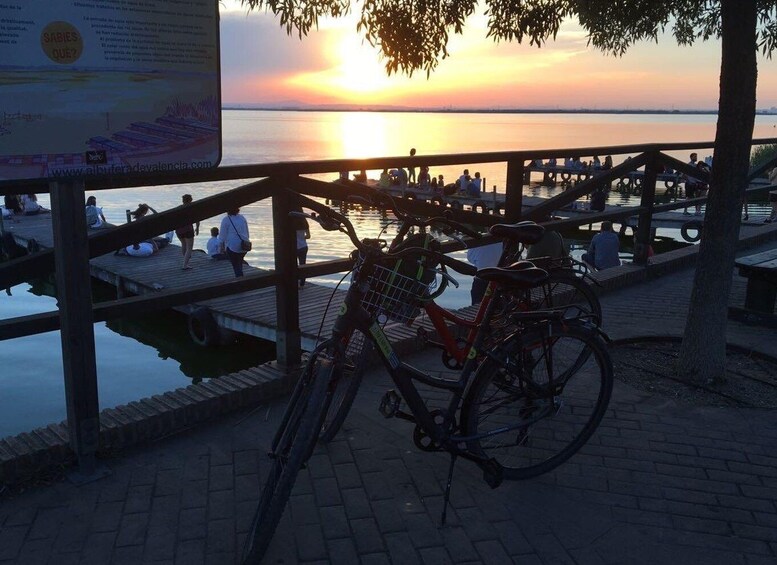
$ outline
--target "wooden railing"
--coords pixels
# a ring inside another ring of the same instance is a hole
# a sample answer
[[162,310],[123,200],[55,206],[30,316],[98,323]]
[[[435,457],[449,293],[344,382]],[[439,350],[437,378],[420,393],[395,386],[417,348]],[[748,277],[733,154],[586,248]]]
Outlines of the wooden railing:
[[[408,157],[387,157],[370,159],[293,162],[224,167],[167,174],[136,174],[48,180],[0,181],[0,194],[31,192],[51,194],[55,248],[0,264],[0,288],[6,288],[56,270],[59,311],[0,320],[0,341],[60,329],[62,337],[64,374],[71,444],[86,472],[93,465],[99,429],[93,323],[130,314],[146,313],[203,300],[275,286],[277,306],[277,358],[280,365],[291,368],[299,364],[301,355],[297,280],[346,271],[351,267],[348,258],[297,266],[294,229],[288,218],[295,192],[309,196],[336,199],[365,190],[356,183],[342,185],[311,179],[304,175],[330,173],[334,176],[342,170],[377,170],[398,165],[411,166]],[[645,264],[653,214],[706,201],[703,197],[655,206],[656,180],[659,164],[699,179],[700,171],[668,155],[667,151],[711,149],[713,143],[692,143],[656,144],[424,156],[423,164],[433,166],[506,162],[505,212],[503,216],[450,209],[453,220],[481,226],[531,219],[556,229],[638,216],[634,257],[637,264]],[[272,198],[275,269],[227,281],[92,304],[88,260],[145,238],[268,198]],[[151,186],[258,178],[240,187],[109,230],[87,235],[83,207],[85,191],[140,186]],[[528,162],[562,156],[607,155],[633,155],[621,164],[584,180],[522,214],[523,184]],[[624,207],[567,219],[548,221],[552,213],[597,189],[644,168],[640,206]],[[439,215],[439,205],[416,201],[405,201],[408,211],[424,215]],[[750,179],[757,177],[777,162],[777,158],[750,172]],[[463,248],[458,242],[444,244],[445,253]],[[777,143],[777,139],[758,139],[753,145]],[[749,188],[748,193],[759,193],[774,187]],[[485,237],[475,244],[484,245],[494,241]],[[417,156],[411,164],[418,166]]]

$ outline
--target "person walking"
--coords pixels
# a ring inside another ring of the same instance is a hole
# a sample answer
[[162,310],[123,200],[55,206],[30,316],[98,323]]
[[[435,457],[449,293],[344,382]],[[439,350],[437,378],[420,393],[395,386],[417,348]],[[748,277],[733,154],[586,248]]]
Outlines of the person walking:
[[[200,224],[198,220],[195,225],[189,224],[175,230],[176,234],[181,242],[183,261],[182,270],[188,270],[193,269],[189,264],[192,255],[195,235],[198,235]],[[190,194],[184,194],[182,197],[182,205],[187,206],[192,203],[193,199]]]
[[227,210],[227,214],[222,220],[219,233],[219,239],[223,245],[236,277],[243,277],[243,260],[250,246],[249,231],[247,221],[239,212],[239,208]]
[[[296,250],[298,265],[305,265],[308,251],[308,244],[307,240],[310,239],[310,235],[309,224],[304,217],[294,217],[292,220],[294,224],[296,237]],[[305,278],[299,278],[299,288],[303,288],[305,284]],[[302,212],[302,207],[297,207],[295,211]]]

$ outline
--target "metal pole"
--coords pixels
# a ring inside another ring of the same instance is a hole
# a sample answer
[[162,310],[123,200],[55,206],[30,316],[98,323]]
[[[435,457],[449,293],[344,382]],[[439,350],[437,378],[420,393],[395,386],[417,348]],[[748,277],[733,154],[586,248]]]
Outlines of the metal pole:
[[68,182],[54,182],[50,183],[57,295],[60,318],[62,353],[67,409],[67,420],[71,447],[76,454],[81,475],[90,476],[95,473],[95,455],[97,451],[99,438],[99,409],[94,337],[87,231],[84,207],[84,181],[77,180]]

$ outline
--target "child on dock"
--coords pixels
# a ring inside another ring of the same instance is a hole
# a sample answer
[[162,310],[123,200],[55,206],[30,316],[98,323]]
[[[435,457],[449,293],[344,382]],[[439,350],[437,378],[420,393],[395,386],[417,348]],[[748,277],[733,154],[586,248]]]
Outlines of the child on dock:
[[212,227],[210,231],[211,236],[206,245],[208,256],[213,260],[223,260],[227,258],[221,243],[218,237],[219,233],[219,227]]

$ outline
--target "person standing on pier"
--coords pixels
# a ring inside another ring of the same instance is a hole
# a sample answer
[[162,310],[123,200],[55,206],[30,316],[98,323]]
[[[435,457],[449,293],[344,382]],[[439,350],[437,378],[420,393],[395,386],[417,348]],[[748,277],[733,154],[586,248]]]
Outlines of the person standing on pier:
[[[308,245],[307,240],[310,239],[310,230],[308,221],[303,217],[293,217],[292,221],[294,225],[296,237],[296,249],[298,265],[305,265],[308,251]],[[305,284],[305,278],[299,278],[299,288],[303,288]],[[296,212],[302,212],[301,206],[297,206],[295,209]]]
[[[195,226],[189,224],[175,230],[178,237],[181,243],[182,249],[183,262],[182,269],[185,270],[193,269],[189,264],[192,254],[194,242],[194,238],[199,232],[199,221],[197,221]],[[184,194],[182,197],[182,205],[186,206],[192,203],[193,199],[190,194]]]
[[[413,166],[412,159],[410,165],[408,168],[408,183],[412,185],[417,182],[416,176],[416,172],[414,164]],[[413,158],[416,154],[416,149],[411,147],[410,153],[410,157]]]
[[239,208],[235,208],[227,211],[227,215],[222,220],[220,229],[219,238],[223,245],[236,277],[243,277],[243,260],[247,252],[246,246],[250,245],[249,232],[247,221],[244,216],[239,214]]

